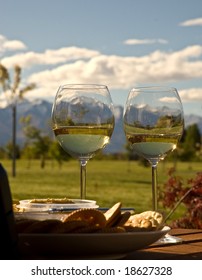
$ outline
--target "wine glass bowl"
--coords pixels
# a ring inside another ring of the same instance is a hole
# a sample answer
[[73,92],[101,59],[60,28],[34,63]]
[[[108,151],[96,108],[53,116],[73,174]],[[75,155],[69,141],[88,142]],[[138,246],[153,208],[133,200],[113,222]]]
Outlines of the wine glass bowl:
[[114,129],[114,121],[113,106],[109,90],[106,85],[82,84],[74,84],[70,85],[66,85],[60,86],[56,95],[52,110],[52,127],[57,140],[64,150],[74,158],[78,159],[81,167],[80,178],[80,193],[81,200],[86,198],[86,165],[89,159],[93,157],[109,143]]
[[140,155],[147,159],[152,164],[157,164],[160,160],[164,159],[166,155],[175,149],[182,135],[183,131],[184,118],[183,117],[182,105],[177,92],[175,88],[155,87],[145,87],[140,88],[135,88],[131,90],[126,103],[124,114],[124,129],[127,140],[133,149]]
[[133,88],[129,93],[124,109],[123,121],[124,125],[124,130],[127,141],[133,150],[140,156],[146,159],[151,164],[152,170],[152,202],[154,211],[158,211],[157,198],[157,166],[160,160],[162,160],[171,152],[176,149],[184,130],[184,119],[182,103],[176,88],[159,86],[152,86],[148,87],[141,87]]

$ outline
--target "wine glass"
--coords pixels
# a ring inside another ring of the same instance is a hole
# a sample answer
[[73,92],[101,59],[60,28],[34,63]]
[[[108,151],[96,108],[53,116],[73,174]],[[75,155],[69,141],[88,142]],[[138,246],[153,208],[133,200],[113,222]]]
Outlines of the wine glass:
[[[129,94],[124,109],[124,114],[123,119],[126,138],[132,149],[140,156],[148,160],[152,168],[152,201],[153,211],[158,211],[157,198],[157,166],[160,160],[162,160],[171,152],[175,149],[182,136],[184,128],[184,117],[182,104],[178,92],[176,88],[160,86],[150,86],[146,87],[137,87],[132,89]],[[160,242],[169,243],[175,243],[180,241],[178,238],[168,235]]]
[[89,159],[104,148],[110,141],[114,128],[114,122],[113,106],[110,93],[107,86],[103,85],[89,84],[67,84],[59,87],[59,88],[56,94],[52,109],[52,128],[57,140],[64,150],[74,158],[78,159],[80,163],[80,199],[86,199],[86,165]]

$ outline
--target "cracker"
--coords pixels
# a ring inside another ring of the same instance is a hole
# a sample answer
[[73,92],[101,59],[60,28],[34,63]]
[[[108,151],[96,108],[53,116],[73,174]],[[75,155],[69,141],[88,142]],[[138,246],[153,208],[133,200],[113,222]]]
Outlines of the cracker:
[[16,229],[18,233],[23,233],[26,229],[27,228],[38,221],[34,220],[35,219],[23,219],[21,220],[16,220]]
[[76,220],[72,221],[61,222],[60,224],[59,224],[52,228],[51,233],[70,233],[75,231],[76,230],[86,227],[90,226],[89,225],[86,221]]
[[154,211],[145,211],[141,213],[141,217],[142,216],[145,218],[152,220],[154,222],[156,221],[158,224],[159,226],[163,221],[163,216],[160,212]]
[[109,227],[117,226],[116,225],[117,223],[121,217],[121,212],[119,212],[119,214],[118,212],[116,216],[115,214],[115,216],[112,220],[108,222],[106,226]]
[[59,225],[57,224],[63,223],[59,220],[53,219],[48,219],[50,220],[37,221],[26,228],[23,232],[24,233],[50,233],[53,228],[57,226]]
[[154,230],[159,229],[163,221],[163,216],[161,213],[154,211],[144,211],[144,212],[137,214],[131,215],[127,222],[126,222],[125,226],[127,226],[129,227],[127,230],[133,231],[132,230],[132,228],[130,229],[131,226],[136,230],[137,228],[145,230],[150,230],[150,231]]
[[126,211],[122,213],[121,214],[115,225],[118,226],[122,226],[127,222],[131,215],[132,214],[128,211]]
[[74,233],[91,233],[96,232],[100,229],[101,229],[100,225],[90,225],[92,226],[88,226],[74,230]]
[[63,219],[63,222],[71,221],[75,220],[79,220],[88,222],[90,226],[91,225],[100,225],[101,227],[105,227],[106,225],[106,219],[103,213],[100,211],[96,209],[92,209],[86,208],[88,209],[83,208],[81,209],[79,209],[72,212]]
[[115,204],[104,213],[104,215],[106,219],[106,226],[112,226],[114,220],[115,221],[120,217],[121,213],[121,208],[122,204],[123,203],[119,202]]

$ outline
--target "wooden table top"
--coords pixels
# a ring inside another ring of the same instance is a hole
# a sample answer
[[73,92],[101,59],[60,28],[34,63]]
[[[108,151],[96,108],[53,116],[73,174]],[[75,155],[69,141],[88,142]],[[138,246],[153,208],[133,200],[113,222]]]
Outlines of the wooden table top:
[[158,245],[154,244],[150,246],[146,249],[134,252],[126,256],[124,259],[150,260],[178,260],[184,259],[189,260],[202,260],[202,230],[188,229],[172,229],[168,234],[182,238],[182,243]]

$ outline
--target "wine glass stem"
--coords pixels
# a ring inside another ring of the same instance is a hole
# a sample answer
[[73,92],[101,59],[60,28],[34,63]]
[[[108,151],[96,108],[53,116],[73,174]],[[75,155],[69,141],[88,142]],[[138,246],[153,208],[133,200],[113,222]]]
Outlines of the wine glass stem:
[[153,211],[157,211],[158,206],[157,205],[157,164],[153,165],[152,166],[152,198],[153,202],[152,200],[153,206],[152,204],[153,208]]
[[86,167],[87,161],[85,160],[81,160],[80,163],[80,195],[81,199],[85,199],[86,197]]

